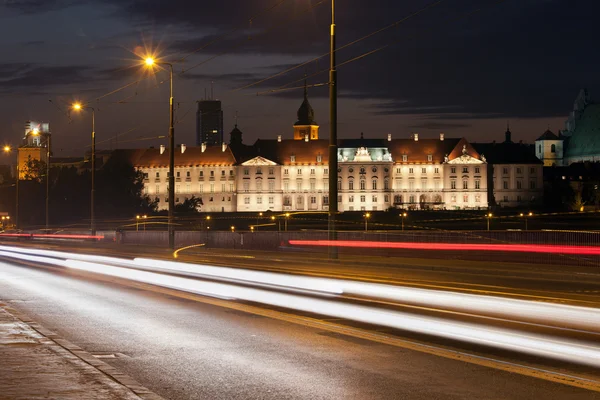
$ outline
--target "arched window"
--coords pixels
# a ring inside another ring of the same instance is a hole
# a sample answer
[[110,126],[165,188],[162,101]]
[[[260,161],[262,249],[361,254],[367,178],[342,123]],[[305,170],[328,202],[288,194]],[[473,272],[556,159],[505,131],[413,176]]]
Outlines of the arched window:
[[374,179],[372,181],[372,190],[377,190],[377,181],[378,180]]
[[354,190],[354,183],[353,179],[350,179],[348,183],[349,189],[350,190]]
[[342,181],[340,180],[338,180],[338,190],[342,190]]
[[364,180],[360,180],[360,190],[366,190],[366,181]]
[[556,146],[557,145],[553,144],[551,146],[551,153],[556,153]]

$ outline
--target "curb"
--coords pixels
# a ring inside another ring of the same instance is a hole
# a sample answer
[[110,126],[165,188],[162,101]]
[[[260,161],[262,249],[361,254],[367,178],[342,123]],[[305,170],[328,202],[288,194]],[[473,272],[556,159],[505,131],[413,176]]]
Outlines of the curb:
[[0,307],[17,319],[31,328],[45,338],[41,340],[47,344],[58,346],[82,361],[90,367],[107,376],[112,380],[128,389],[140,398],[146,400],[165,400],[140,384],[134,379],[95,357],[78,346],[73,344],[55,333],[42,326],[23,313],[15,309],[4,302],[0,302]]

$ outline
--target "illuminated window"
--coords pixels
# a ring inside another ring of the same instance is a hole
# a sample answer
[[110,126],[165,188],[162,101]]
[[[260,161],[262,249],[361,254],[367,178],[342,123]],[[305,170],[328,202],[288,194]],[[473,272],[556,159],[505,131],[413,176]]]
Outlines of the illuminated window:
[[211,183],[210,186],[210,193],[214,193],[214,183]]

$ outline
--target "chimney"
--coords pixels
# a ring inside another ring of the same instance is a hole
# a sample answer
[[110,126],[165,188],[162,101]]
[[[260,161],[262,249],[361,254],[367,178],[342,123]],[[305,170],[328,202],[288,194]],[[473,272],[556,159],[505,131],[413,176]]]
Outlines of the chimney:
[[309,135],[307,134],[305,134],[304,137],[305,142],[309,142]]
[[183,154],[186,150],[186,146],[185,144],[181,144],[181,153]]
[[413,135],[414,141],[418,141],[419,140],[418,137],[418,133],[413,133]]
[[227,145],[224,141],[222,144],[222,152],[225,152],[227,148]]
[[387,140],[390,141],[392,140],[392,135],[390,134],[387,135]]
[[165,151],[165,145],[160,145],[160,154],[162,155]]
[[440,141],[444,141],[444,138],[445,134],[444,133],[440,133]]
[[202,143],[201,144],[201,151],[202,153],[205,152],[206,148],[206,143],[204,142]]
[[282,137],[283,136],[279,135],[277,137],[277,142],[281,142],[282,141]]

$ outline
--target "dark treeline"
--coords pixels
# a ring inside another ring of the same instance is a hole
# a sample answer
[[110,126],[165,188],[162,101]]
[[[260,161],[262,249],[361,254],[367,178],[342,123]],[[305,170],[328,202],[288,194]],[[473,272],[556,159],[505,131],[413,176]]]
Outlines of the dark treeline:
[[[113,156],[100,168],[96,171],[95,192],[95,210],[98,229],[107,224],[114,227],[114,221],[134,218],[136,214],[150,214],[156,212],[156,204],[147,196],[143,194],[143,175],[138,171],[125,159]],[[50,224],[53,227],[64,227],[68,226],[86,228],[90,222],[91,172],[87,170],[79,171],[74,167],[50,168],[49,192]],[[26,180],[19,181],[19,228],[43,227],[45,223],[46,179],[45,166],[39,166],[39,162],[29,163],[25,172]],[[16,197],[14,181],[4,183],[0,191],[0,209],[8,210],[14,215]],[[30,174],[27,170],[36,170]]]

